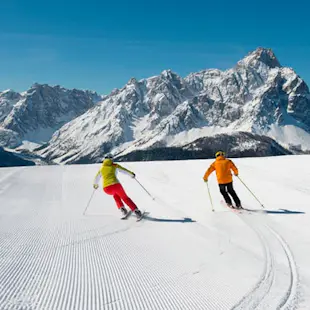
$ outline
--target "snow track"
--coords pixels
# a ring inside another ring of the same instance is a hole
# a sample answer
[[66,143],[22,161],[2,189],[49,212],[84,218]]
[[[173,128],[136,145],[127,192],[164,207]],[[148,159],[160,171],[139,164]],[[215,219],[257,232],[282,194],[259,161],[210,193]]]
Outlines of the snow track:
[[269,229],[274,235],[278,240],[281,245],[286,256],[289,267],[290,281],[290,283],[285,295],[284,296],[281,301],[278,308],[283,309],[294,309],[297,302],[298,294],[297,288],[298,290],[298,273],[296,263],[293,254],[291,250],[285,241],[275,230],[268,226],[267,226]]
[[267,223],[267,215],[262,213],[256,214],[249,214],[248,211],[236,211],[236,213],[257,235],[261,242],[265,259],[264,268],[261,276],[251,292],[244,297],[233,309],[294,309],[297,303],[298,274],[295,260],[289,247],[282,237],[272,228]]

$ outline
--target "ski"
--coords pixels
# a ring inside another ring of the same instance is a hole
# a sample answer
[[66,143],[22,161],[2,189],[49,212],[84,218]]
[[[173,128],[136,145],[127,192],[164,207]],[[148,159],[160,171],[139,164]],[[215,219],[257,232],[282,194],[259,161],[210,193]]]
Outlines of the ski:
[[[130,210],[125,216],[121,217],[122,220],[126,220],[134,213]],[[142,220],[147,213],[148,212],[144,211],[142,212],[140,217],[137,217],[136,222],[137,220],[137,222]]]
[[122,217],[121,216],[121,220],[125,220],[128,219],[128,218],[132,213],[131,209],[130,211],[128,211],[126,215]]
[[231,206],[226,203],[227,202],[221,201],[221,204],[226,207],[234,211],[240,211],[244,210],[243,207],[241,207],[239,208],[233,205],[231,205]]
[[146,214],[146,210],[145,212],[144,210],[139,218],[138,216],[136,221],[138,222],[142,220]]
[[252,212],[256,212],[255,210],[247,209],[248,208],[243,208],[242,206],[239,208],[238,208],[233,205],[232,206],[231,208],[230,206],[225,203],[227,202],[221,201],[221,204],[227,208],[228,208],[232,211],[236,213],[243,214],[252,214]]

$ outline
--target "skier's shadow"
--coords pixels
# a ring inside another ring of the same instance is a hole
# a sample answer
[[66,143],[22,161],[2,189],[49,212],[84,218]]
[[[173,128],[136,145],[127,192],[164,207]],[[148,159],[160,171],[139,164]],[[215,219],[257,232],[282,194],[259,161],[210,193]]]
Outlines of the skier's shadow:
[[280,209],[276,210],[265,210],[266,213],[271,214],[287,214],[285,215],[290,214],[305,214],[305,212],[300,211],[296,211],[284,209]]
[[176,219],[158,218],[153,217],[145,214],[144,219],[145,220],[156,222],[173,223],[195,223],[196,221],[191,219],[191,218]]
[[271,210],[257,210],[247,209],[243,208],[247,211],[252,212],[262,213],[273,214],[285,215],[294,214],[305,214],[305,212],[299,211],[289,210],[285,209]]

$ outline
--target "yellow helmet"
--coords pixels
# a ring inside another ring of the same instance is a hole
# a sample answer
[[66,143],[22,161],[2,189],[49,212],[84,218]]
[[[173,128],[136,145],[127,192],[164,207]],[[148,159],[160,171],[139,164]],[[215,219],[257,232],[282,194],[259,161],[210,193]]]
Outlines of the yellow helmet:
[[112,155],[108,154],[109,155],[106,155],[103,161],[103,165],[108,166],[112,165],[113,161],[113,159]]
[[221,151],[217,151],[219,152],[216,152],[215,157],[221,156],[225,156],[225,152]]

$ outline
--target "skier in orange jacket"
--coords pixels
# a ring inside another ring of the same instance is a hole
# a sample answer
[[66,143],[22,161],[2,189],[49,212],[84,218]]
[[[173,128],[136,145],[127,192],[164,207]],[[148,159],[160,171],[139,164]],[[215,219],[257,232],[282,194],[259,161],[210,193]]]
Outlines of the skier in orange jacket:
[[238,176],[238,170],[234,163],[230,160],[225,157],[225,153],[222,151],[218,151],[215,155],[216,159],[210,166],[206,172],[203,178],[206,183],[210,174],[215,170],[217,178],[219,185],[220,191],[224,198],[227,205],[232,207],[232,202],[229,194],[231,195],[234,201],[237,208],[242,208],[241,203],[239,198],[234,190],[233,186],[233,182],[231,170],[233,170],[235,176]]
[[114,163],[110,156],[103,160],[103,164],[96,175],[93,186],[95,190],[99,187],[98,183],[101,177],[103,178],[103,189],[106,194],[112,195],[115,201],[118,208],[119,208],[125,217],[128,213],[127,209],[124,206],[124,201],[128,205],[130,209],[134,212],[138,218],[142,216],[142,214],[133,201],[127,195],[119,181],[116,176],[117,169],[126,172],[134,178],[136,174],[118,164]]

